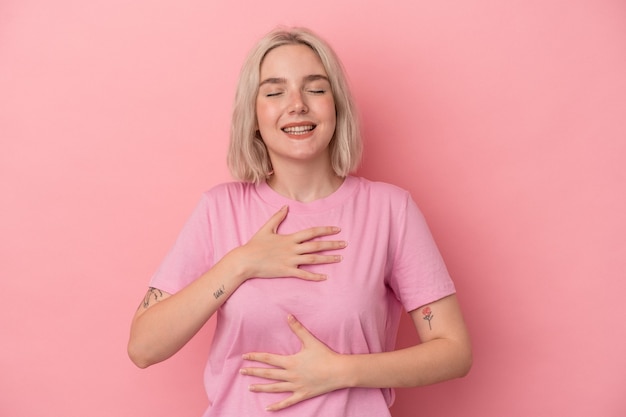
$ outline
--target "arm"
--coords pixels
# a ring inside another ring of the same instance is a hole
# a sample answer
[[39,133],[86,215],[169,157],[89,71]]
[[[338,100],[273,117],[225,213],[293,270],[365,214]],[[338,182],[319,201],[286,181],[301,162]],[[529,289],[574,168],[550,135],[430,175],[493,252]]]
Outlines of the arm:
[[322,240],[311,241],[312,239],[336,234],[340,230],[335,227],[315,227],[288,235],[279,235],[276,230],[288,214],[288,207],[283,207],[244,245],[235,249],[227,254],[209,270],[182,290],[173,295],[156,289],[150,289],[133,318],[128,348],[129,357],[137,366],[144,368],[168,358],[179,350],[195,335],[217,310],[243,282],[253,277],[260,278],[269,278],[290,276],[313,281],[324,280],[325,276],[306,271],[298,266],[316,264],[341,262],[341,255],[321,255],[317,252],[341,249],[347,245],[344,241]]
[[250,387],[251,391],[264,392],[293,392],[291,396],[280,402],[267,407],[273,411],[285,408],[303,400],[339,389],[355,387],[380,388],[423,386],[466,375],[471,366],[472,360],[470,341],[456,297],[451,295],[428,305],[431,312],[431,320],[425,320],[421,308],[414,310],[410,313],[422,343],[407,348],[389,352],[369,354],[343,355],[332,351],[312,335],[295,318],[290,318],[289,324],[294,332],[302,341],[302,351],[289,357],[264,353],[252,353],[244,356],[245,359],[266,363],[275,367],[270,369],[256,368],[243,368],[241,374],[257,376],[276,381],[268,384],[257,384]]
[[426,320],[421,308],[411,311],[410,315],[422,342],[417,345],[395,351],[368,355],[352,355],[344,359],[346,386],[351,387],[413,387],[427,385],[464,376],[469,372],[472,362],[471,346],[469,336],[455,295],[451,295],[428,305],[432,319]]
[[129,357],[138,367],[143,368],[167,359],[183,347],[202,327],[237,287],[246,280],[246,272],[236,261],[237,256],[234,254],[226,256],[212,268],[188,286],[174,295],[156,289],[150,288],[132,321],[128,350]]

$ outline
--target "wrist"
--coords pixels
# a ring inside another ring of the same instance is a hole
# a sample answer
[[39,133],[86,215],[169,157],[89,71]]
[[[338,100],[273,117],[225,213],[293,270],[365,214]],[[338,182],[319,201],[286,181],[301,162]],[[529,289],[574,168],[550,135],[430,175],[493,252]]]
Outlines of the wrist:
[[242,248],[238,247],[227,253],[219,262],[224,269],[225,273],[232,277],[234,283],[237,287],[247,280],[255,276],[246,263],[245,258],[241,253]]
[[357,360],[357,355],[351,354],[337,354],[337,363],[336,367],[337,375],[337,380],[341,386],[337,389],[353,388],[358,386],[358,366],[356,366]]

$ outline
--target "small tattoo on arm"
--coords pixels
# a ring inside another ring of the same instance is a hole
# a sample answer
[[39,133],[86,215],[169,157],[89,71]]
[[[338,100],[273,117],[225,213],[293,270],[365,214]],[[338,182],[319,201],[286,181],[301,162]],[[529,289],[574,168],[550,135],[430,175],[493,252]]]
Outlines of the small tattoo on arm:
[[431,329],[432,331],[431,321],[434,316],[430,307],[424,307],[421,312],[424,316],[423,319],[428,321],[430,331]]
[[142,301],[143,308],[148,308],[150,305],[150,303],[152,300],[156,302],[160,301],[158,300],[163,297],[163,295],[162,291],[156,288],[152,287],[150,287],[144,298],[143,303]]
[[215,299],[217,299],[225,293],[225,286],[223,285],[217,290],[213,293]]

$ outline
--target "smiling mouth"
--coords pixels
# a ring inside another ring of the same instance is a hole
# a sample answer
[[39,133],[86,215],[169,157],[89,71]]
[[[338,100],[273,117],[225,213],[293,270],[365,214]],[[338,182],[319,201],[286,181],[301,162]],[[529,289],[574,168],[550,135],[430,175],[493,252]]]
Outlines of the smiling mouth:
[[305,125],[301,126],[293,126],[282,128],[281,130],[286,133],[292,135],[303,135],[308,133],[315,129],[316,125]]

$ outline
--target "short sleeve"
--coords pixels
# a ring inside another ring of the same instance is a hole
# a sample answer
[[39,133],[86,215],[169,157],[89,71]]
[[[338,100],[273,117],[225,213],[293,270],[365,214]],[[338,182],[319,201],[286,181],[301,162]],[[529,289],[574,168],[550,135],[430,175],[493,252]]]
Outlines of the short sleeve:
[[184,226],[174,244],[151,279],[150,286],[173,294],[181,290],[208,270],[213,264],[213,253],[210,239],[211,229],[208,212],[208,198],[205,193]]
[[455,293],[455,287],[422,213],[407,192],[404,206],[403,215],[398,216],[395,224],[397,240],[391,275],[390,285],[407,312],[411,311],[421,306]]

